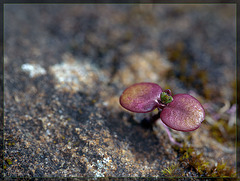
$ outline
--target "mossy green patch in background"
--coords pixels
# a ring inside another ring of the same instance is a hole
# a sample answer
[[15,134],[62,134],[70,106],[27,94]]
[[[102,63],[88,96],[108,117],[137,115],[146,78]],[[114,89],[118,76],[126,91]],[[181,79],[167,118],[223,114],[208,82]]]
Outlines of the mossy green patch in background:
[[9,159],[4,160],[6,161],[8,165],[12,165],[12,161]]
[[217,163],[217,165],[213,166],[209,166],[209,163],[203,159],[203,153],[197,154],[195,149],[192,147],[187,147],[185,144],[182,148],[176,147],[175,146],[176,151],[178,151],[180,155],[179,160],[181,164],[182,162],[184,166],[185,164],[185,168],[188,169],[196,171],[201,177],[236,177],[236,173],[234,170],[234,168],[231,168],[224,163]]
[[212,126],[211,125],[210,132],[210,133],[214,139],[215,138],[218,142],[223,143],[225,143],[231,141],[235,141],[236,137],[236,128],[235,126],[231,126],[231,128],[228,124],[228,121],[221,119],[219,120]]
[[14,142],[10,142],[9,141],[8,146],[14,146],[16,144]]
[[193,57],[184,43],[185,42],[178,42],[173,45],[172,45],[167,48],[168,58],[175,65],[171,71],[170,71],[168,76],[171,77],[177,78],[183,83],[184,83],[187,88],[194,88],[208,100],[210,100],[219,96],[219,92],[209,85],[209,75],[208,71],[204,69],[199,67],[199,63],[195,61],[194,61]]

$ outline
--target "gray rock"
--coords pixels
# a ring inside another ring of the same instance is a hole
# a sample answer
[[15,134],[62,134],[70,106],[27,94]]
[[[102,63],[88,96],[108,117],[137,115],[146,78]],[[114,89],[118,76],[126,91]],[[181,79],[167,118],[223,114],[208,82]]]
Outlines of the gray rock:
[[[165,131],[155,125],[145,125],[141,123],[145,115],[136,116],[120,107],[118,99],[122,92],[127,86],[137,82],[146,81],[152,81],[158,83],[164,88],[171,88],[174,94],[183,91],[193,90],[203,103],[210,102],[215,105],[214,99],[207,98],[206,87],[212,87],[216,96],[230,101],[234,100],[232,83],[235,79],[235,61],[236,17],[234,5],[167,5],[160,4],[154,5],[98,5],[91,4],[65,5],[33,5],[25,4],[13,5],[7,4],[4,8],[5,46],[4,83],[5,87],[4,98],[4,139],[5,143],[4,162],[4,176],[11,177],[155,177],[164,176],[163,170],[174,164],[179,164],[179,171],[178,176],[199,176],[198,172],[179,163],[178,152],[170,142]],[[234,149],[234,139],[228,140],[227,135],[222,143],[215,144],[216,140],[211,134],[211,126],[205,122],[197,131],[183,134],[172,131],[173,137],[192,146],[203,155],[204,159],[211,159],[212,166],[221,160],[231,166],[235,166],[235,155],[230,151]],[[199,74],[192,72],[194,64],[197,71],[206,70],[207,83],[203,81]],[[206,113],[210,118],[222,106],[218,106],[211,111]],[[192,83],[185,83],[182,77],[188,78]],[[226,122],[230,115],[225,114]],[[34,65],[29,69],[25,65]],[[150,117],[151,113],[145,116]]]

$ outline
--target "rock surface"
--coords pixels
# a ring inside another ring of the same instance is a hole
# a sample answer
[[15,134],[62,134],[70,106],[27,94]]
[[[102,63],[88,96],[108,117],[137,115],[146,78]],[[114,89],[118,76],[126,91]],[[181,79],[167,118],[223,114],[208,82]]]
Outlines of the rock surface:
[[27,4],[15,5],[8,5],[4,6],[4,41],[5,45],[4,50],[4,101],[5,105],[4,112],[4,177],[158,177],[165,176],[163,170],[177,163],[182,171],[179,176],[201,176],[197,171],[179,163],[179,153],[170,142],[164,129],[158,124],[151,125],[143,124],[143,119],[153,114],[135,114],[127,112],[119,104],[119,97],[124,89],[133,83],[149,81],[157,83],[164,88],[170,88],[175,93],[189,93],[195,97],[203,104],[206,111],[206,118],[201,127],[193,132],[184,133],[171,130],[174,137],[183,143],[195,148],[198,153],[203,153],[203,158],[209,161],[211,166],[222,162],[235,169],[236,162],[235,151],[234,107],[236,96],[235,86],[236,24],[235,5],[165,5],[161,4],[155,5],[93,5],[31,5]]

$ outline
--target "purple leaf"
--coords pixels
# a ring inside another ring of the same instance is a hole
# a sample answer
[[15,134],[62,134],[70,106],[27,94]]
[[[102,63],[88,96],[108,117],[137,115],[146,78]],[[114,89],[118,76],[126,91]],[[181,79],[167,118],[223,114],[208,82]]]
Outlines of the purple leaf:
[[156,107],[157,107],[158,103],[157,99],[160,99],[160,95],[162,91],[162,89],[158,84],[145,82],[144,83],[140,83],[134,84],[126,89],[122,94],[120,98],[120,102],[121,106],[130,111],[140,113],[144,113],[153,111]]
[[166,106],[162,111],[160,115],[161,120],[162,119],[163,123],[170,127],[171,128],[180,131],[189,132],[187,131],[192,131],[196,129],[200,126],[202,121],[204,120],[205,114],[204,110],[202,106],[199,101],[190,95],[186,94],[178,94],[174,96],[173,97],[173,101]]

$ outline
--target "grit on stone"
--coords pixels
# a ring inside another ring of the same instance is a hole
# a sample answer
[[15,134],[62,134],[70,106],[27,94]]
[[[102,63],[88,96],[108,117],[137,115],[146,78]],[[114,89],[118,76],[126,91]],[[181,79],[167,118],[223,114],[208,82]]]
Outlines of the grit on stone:
[[126,87],[136,82],[155,82],[165,89],[169,88],[175,93],[188,93],[194,96],[203,104],[206,111],[206,118],[201,127],[194,132],[184,133],[171,130],[173,137],[179,141],[195,148],[198,153],[202,153],[202,158],[209,161],[210,167],[219,163],[225,163],[231,167],[235,167],[235,126],[236,118],[234,108],[236,104],[235,82],[236,28],[235,20],[236,16],[234,5],[145,5],[107,5],[83,5],[79,4],[71,5],[36,5],[24,4],[14,5],[6,4],[4,8],[4,105],[4,141],[5,145],[4,160],[4,176],[9,177],[155,177],[165,176],[163,170],[174,164],[178,165],[183,171],[177,176],[199,176],[198,172],[179,163],[179,157],[178,153],[170,141],[164,129],[158,124],[148,125],[143,123],[144,118],[150,117],[153,113],[143,114],[133,114],[123,109],[119,103],[119,97]]

